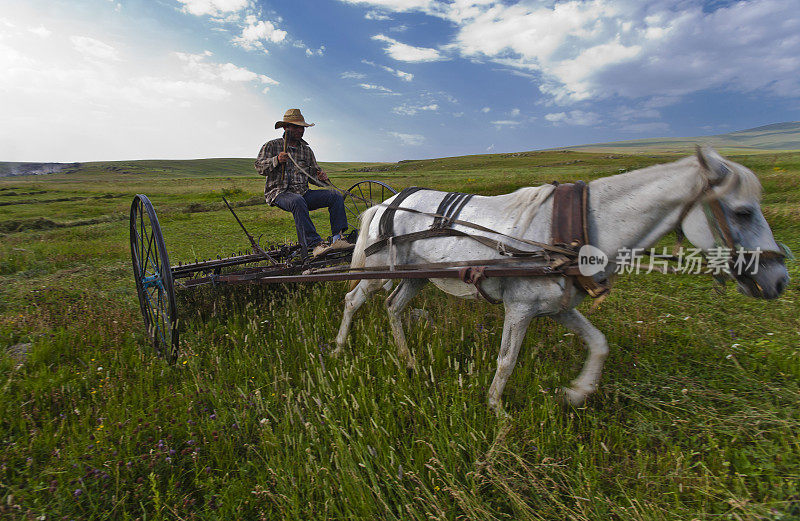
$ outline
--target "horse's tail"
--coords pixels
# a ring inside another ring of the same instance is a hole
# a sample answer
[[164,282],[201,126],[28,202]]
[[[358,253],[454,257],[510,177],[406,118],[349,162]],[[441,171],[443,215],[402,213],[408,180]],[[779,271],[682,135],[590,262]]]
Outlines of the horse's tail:
[[[370,224],[375,214],[380,207],[376,205],[365,210],[360,217],[360,225],[358,238],[352,255],[351,264],[351,269],[359,269],[364,267],[366,259],[365,251],[367,244],[368,232]],[[359,280],[352,280],[350,286],[350,292],[358,285]]]

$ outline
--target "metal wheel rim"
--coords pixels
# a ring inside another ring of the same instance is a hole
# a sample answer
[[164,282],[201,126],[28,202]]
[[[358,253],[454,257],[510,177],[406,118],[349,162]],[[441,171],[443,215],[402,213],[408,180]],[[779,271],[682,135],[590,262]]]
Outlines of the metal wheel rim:
[[[359,215],[368,208],[385,200],[398,192],[388,185],[380,181],[370,180],[365,180],[357,183],[349,188],[345,197],[345,207],[348,214],[348,220],[352,219],[351,226],[357,227]],[[351,194],[367,200],[367,202],[352,196]]]
[[153,205],[145,195],[137,194],[132,202],[130,216],[130,239],[133,271],[142,314],[148,334],[158,355],[163,356],[170,362],[174,362],[178,354],[178,339],[177,318],[173,280],[168,256],[159,223]]

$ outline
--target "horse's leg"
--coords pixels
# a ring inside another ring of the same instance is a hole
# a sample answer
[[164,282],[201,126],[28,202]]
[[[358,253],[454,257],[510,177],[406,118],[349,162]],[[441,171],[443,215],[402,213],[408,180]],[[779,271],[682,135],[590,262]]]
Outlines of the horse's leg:
[[337,355],[340,353],[346,341],[352,322],[355,313],[371,294],[381,288],[381,284],[380,280],[370,279],[366,279],[360,281],[353,290],[348,293],[345,297],[345,303],[342,321],[336,339],[337,348],[331,353]]
[[571,387],[564,389],[565,394],[570,403],[574,405],[582,405],[588,396],[596,391],[602,371],[604,363],[609,351],[605,336],[578,311],[572,309],[553,315],[554,319],[566,328],[583,339],[589,350],[589,354],[580,374],[576,379],[571,382]]
[[387,298],[385,302],[390,323],[400,359],[404,361],[408,369],[413,369],[416,363],[408,347],[405,336],[400,315],[410,301],[421,289],[427,281],[426,279],[406,279],[401,281],[393,292]]
[[488,406],[499,415],[505,415],[502,405],[501,396],[508,379],[515,366],[520,348],[530,322],[534,315],[534,311],[528,304],[514,303],[505,303],[505,316],[501,344],[498,356],[496,373],[488,393]]

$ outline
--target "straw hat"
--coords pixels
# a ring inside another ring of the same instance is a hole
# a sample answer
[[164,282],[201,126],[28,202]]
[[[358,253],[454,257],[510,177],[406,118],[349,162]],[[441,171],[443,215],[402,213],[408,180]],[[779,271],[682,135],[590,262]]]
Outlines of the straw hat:
[[304,127],[310,127],[315,125],[312,123],[310,124],[305,122],[304,118],[299,109],[294,108],[287,110],[283,117],[283,120],[279,121],[274,124],[276,129],[287,126],[285,124],[292,124]]

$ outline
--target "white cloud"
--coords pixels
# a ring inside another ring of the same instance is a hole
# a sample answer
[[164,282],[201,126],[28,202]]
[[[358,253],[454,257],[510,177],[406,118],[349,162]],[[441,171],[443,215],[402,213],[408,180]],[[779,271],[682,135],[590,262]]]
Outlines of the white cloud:
[[175,52],[175,56],[185,63],[186,70],[194,73],[204,80],[221,80],[224,82],[248,82],[257,81],[262,84],[267,85],[278,85],[279,82],[265,75],[259,74],[245,68],[237,66],[230,62],[222,64],[209,62],[205,59],[213,54],[207,51],[202,54],[194,54]]
[[366,78],[366,74],[356,72],[352,71],[345,71],[340,74],[341,79],[351,79],[362,80]]
[[437,0],[342,0],[343,2],[351,4],[369,5],[392,11],[399,12],[417,10],[427,11],[437,4]]
[[384,42],[388,44],[384,49],[387,54],[392,58],[399,61],[412,62],[429,62],[440,61],[446,59],[438,50],[432,48],[416,47],[406,44],[400,42],[382,34],[379,34],[372,37],[372,39]]
[[[800,89],[800,10],[796,10],[796,0],[741,1],[710,9],[704,2],[680,0],[557,0],[549,2],[488,0],[417,1],[391,0],[340,0],[346,2],[396,12],[416,11],[447,20],[456,26],[456,35],[438,49],[479,61],[490,61],[532,78],[543,92],[559,103],[618,97],[629,98],[657,98],[675,101],[684,95],[703,90],[720,88],[741,92],[765,91],[785,97],[794,97]],[[421,57],[442,59],[442,52],[427,48],[428,54],[418,54],[382,34],[373,38],[389,43],[386,50],[394,59]]]
[[549,113],[544,116],[545,120],[557,125],[588,126],[594,125],[600,122],[600,118],[599,115],[593,112],[587,112],[579,110],[574,110],[569,112]]
[[518,117],[520,114],[520,109],[518,108],[513,108],[509,113],[510,116],[513,117]]
[[259,20],[255,15],[248,15],[245,19],[245,24],[242,28],[242,32],[240,36],[233,38],[232,43],[247,50],[266,50],[263,42],[279,43],[285,40],[287,32],[279,29],[270,21]]
[[406,72],[383,65],[379,65],[371,61],[363,59],[361,63],[375,67],[379,68],[405,81],[413,81],[414,75]]
[[361,83],[360,87],[366,90],[376,91],[376,92],[384,94],[388,94],[397,95],[397,93],[386,87],[380,85]]
[[317,48],[319,49],[314,50],[307,47],[305,49],[305,53],[307,57],[318,56],[323,56],[326,48],[324,45]]
[[30,28],[29,31],[34,34],[42,38],[47,38],[53,33],[42,25],[39,26],[34,28]]
[[412,134],[393,132],[389,132],[389,135],[399,140],[403,145],[412,146],[418,146],[424,143],[425,138],[421,135],[417,134]]
[[87,57],[105,60],[119,60],[118,52],[114,47],[93,38],[82,36],[72,36],[70,40],[77,51]]
[[435,102],[434,104],[424,105],[415,105],[403,104],[392,109],[395,114],[411,116],[416,114],[421,111],[438,111],[439,107]]
[[391,17],[385,14],[375,10],[367,12],[364,17],[369,20],[383,21],[387,20],[391,20]]
[[489,113],[491,110],[491,108],[489,107],[483,107],[481,110],[482,113]]
[[218,16],[233,12],[237,12],[249,6],[249,0],[178,0],[183,6],[184,11],[194,15],[201,16],[205,15]]
[[521,122],[520,121],[510,120],[499,120],[490,122],[494,125],[499,127],[504,126],[517,126],[521,124]]
[[386,66],[379,66],[384,70],[389,73],[394,75],[404,81],[408,81],[409,82],[413,80],[414,75],[403,71]]

